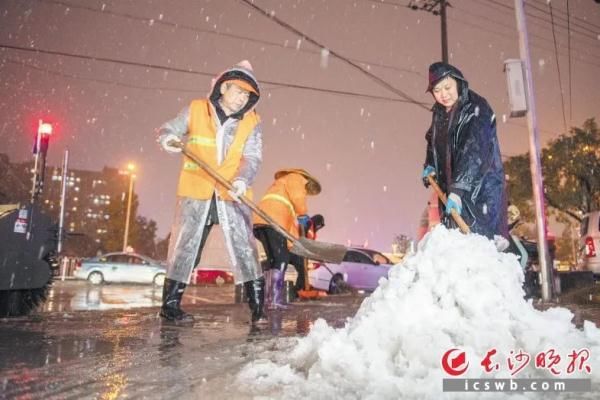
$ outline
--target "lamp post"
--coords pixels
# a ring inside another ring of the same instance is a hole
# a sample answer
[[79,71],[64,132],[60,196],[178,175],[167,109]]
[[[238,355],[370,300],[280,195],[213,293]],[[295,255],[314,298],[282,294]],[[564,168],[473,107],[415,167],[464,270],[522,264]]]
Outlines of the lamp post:
[[133,184],[136,176],[132,173],[135,169],[135,165],[133,163],[129,163],[127,166],[129,178],[129,183],[128,200],[126,216],[123,243],[123,252],[127,252],[128,242],[128,238],[130,218],[132,200]]

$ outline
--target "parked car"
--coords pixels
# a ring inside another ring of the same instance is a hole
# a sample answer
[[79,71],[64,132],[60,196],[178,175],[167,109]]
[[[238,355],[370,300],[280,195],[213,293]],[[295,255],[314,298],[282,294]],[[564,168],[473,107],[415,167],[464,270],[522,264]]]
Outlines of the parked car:
[[76,269],[74,274],[75,278],[87,280],[91,283],[97,285],[105,282],[110,283],[140,283],[153,284],[159,286],[163,286],[166,273],[166,266],[148,257],[133,253],[115,252],[117,253],[109,253],[101,256],[85,259],[81,262],[81,266]]
[[345,287],[349,286],[355,289],[371,291],[377,288],[380,277],[388,277],[389,271],[393,264],[387,257],[378,251],[362,248],[350,248],[346,254],[343,260],[340,264],[315,262],[310,263],[308,275],[310,284],[313,288],[327,291],[333,294],[343,291]]
[[222,270],[218,269],[210,268],[197,267],[194,272],[192,283],[197,284],[219,284],[219,281],[221,284],[228,283],[226,284],[234,283],[234,277],[233,273],[227,270]]
[[587,214],[583,219],[581,225],[581,237],[580,241],[583,248],[583,264],[584,268],[593,272],[595,276],[600,276],[600,211],[595,211]]

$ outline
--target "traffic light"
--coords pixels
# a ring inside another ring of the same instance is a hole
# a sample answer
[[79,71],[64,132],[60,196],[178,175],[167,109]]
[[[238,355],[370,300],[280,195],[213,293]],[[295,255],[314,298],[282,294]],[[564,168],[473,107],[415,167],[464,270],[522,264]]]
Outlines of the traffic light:
[[34,143],[33,154],[38,154],[38,143],[39,145],[39,149],[41,153],[46,154],[48,147],[50,137],[53,131],[53,127],[51,123],[44,122],[40,118],[39,122],[36,137],[36,139]]

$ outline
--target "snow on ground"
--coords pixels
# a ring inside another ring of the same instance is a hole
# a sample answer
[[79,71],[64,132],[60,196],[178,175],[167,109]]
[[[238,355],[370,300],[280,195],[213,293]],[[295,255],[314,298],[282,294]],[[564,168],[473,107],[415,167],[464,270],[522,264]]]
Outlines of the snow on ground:
[[[523,277],[516,258],[510,254],[498,253],[492,242],[479,235],[463,235],[457,231],[438,226],[420,242],[418,252],[393,269],[388,281],[382,280],[378,289],[362,304],[355,317],[349,320],[344,328],[334,330],[322,320],[316,321],[308,336],[302,339],[286,354],[255,361],[243,368],[236,378],[258,396],[265,395],[280,398],[342,399],[380,399],[501,398],[508,395],[499,393],[442,393],[442,379],[451,377],[441,368],[441,358],[449,349],[458,348],[466,352],[469,369],[459,378],[512,378],[507,359],[518,365],[516,354],[522,350],[530,355],[531,360],[514,378],[555,378],[547,368],[535,368],[536,354],[553,349],[562,359],[554,368],[561,372],[559,378],[592,378],[592,393],[587,393],[588,398],[596,398],[600,387],[600,330],[587,320],[580,331],[571,322],[572,312],[561,308],[552,308],[544,312],[535,310],[530,301],[524,301],[521,286]],[[592,356],[582,365],[591,367],[591,373],[581,372],[566,375],[570,352],[587,348]],[[480,363],[491,349],[496,349],[492,365],[498,363],[498,369],[488,373]],[[540,398],[547,395],[529,392],[512,397]],[[571,398],[583,398],[581,393],[573,393]],[[563,393],[560,398],[569,398]]]

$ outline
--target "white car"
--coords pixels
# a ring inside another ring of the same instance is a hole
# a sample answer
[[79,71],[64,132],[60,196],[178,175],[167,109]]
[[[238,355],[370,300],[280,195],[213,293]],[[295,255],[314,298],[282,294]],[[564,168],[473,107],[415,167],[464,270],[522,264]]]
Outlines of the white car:
[[315,262],[311,263],[308,274],[310,284],[313,288],[326,291],[333,294],[342,292],[347,286],[356,289],[371,291],[377,288],[380,278],[383,277],[387,278],[390,269],[393,265],[389,258],[377,251],[363,248],[350,248],[344,257],[343,261],[339,264]]
[[95,285],[107,282],[130,283],[142,283],[153,284],[157,286],[163,286],[166,273],[166,267],[158,262],[148,257],[133,253],[127,253],[120,252],[116,253],[109,253],[104,255],[83,260],[74,273],[75,278],[86,280]]

